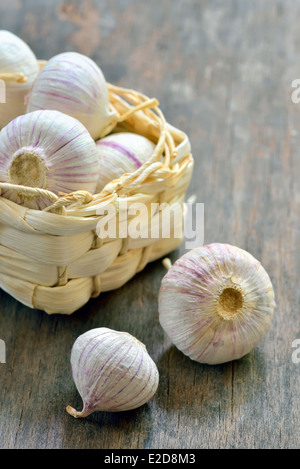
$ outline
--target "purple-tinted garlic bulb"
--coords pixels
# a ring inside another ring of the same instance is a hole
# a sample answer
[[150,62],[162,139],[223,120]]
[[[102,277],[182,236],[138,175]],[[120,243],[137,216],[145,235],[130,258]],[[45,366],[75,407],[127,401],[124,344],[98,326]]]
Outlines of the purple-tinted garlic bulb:
[[100,170],[97,188],[97,192],[99,192],[111,181],[119,178],[126,173],[131,173],[135,171],[145,163],[152,155],[155,148],[155,144],[144,136],[130,132],[117,132],[119,133],[114,133],[96,142],[100,164]]
[[250,352],[264,337],[269,328],[275,306],[274,292],[269,276],[258,260],[246,251],[234,246],[216,243],[193,249],[176,261],[163,278],[159,294],[159,317],[161,325],[173,343],[185,354],[197,362],[209,364],[218,364],[238,359]]
[[[63,193],[70,193],[78,190],[82,190],[94,193],[99,173],[99,162],[95,143],[86,129],[79,121],[58,111],[45,110],[29,113],[18,117],[3,128],[0,134],[0,182],[48,190],[56,194]],[[44,196],[37,198],[22,195],[16,191],[9,189],[2,189],[2,195],[19,204],[35,209],[42,209],[49,205],[49,199]]]
[[156,392],[159,381],[159,375],[156,365],[149,355],[144,344],[129,333],[116,331],[104,327],[90,330],[78,337],[73,345],[71,353],[71,368],[74,381],[78,391],[83,401],[83,411],[78,411],[70,406],[66,407],[67,412],[75,418],[85,417],[96,411],[102,411],[119,412],[134,409],[141,406],[150,400]]
[[50,59],[44,66],[35,82],[28,99],[27,112],[49,109],[60,111],[77,119],[86,127],[94,140],[96,140],[106,135],[113,129],[117,122],[117,117],[115,112],[110,109],[108,90],[104,75],[96,63],[88,57],[82,54],[74,52],[66,52],[57,55]]
[[5,86],[3,103],[0,99],[0,129],[7,125],[10,121],[26,112],[25,98],[29,92],[31,87],[39,72],[39,67],[38,62],[34,54],[27,44],[20,38],[8,31],[0,30],[0,77],[5,83],[0,82],[0,86]]

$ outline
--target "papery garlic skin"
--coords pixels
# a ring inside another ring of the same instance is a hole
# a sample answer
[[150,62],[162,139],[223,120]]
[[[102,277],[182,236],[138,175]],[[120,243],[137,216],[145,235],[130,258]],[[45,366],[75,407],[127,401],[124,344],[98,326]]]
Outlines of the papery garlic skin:
[[159,294],[159,319],[163,328],[176,347],[193,360],[201,363],[212,364],[219,364],[240,358],[247,354],[262,340],[269,328],[275,306],[274,292],[269,276],[258,260],[246,251],[231,245],[216,243],[194,249],[178,259],[163,278]]
[[75,52],[66,52],[57,55],[50,59],[43,67],[31,91],[28,99],[27,112],[30,112],[41,109],[48,109],[57,110],[69,115],[79,120],[87,129],[94,140],[96,140],[106,135],[113,129],[117,122],[117,117],[115,112],[110,109],[108,90],[104,75],[101,70],[93,60],[86,56]]
[[159,374],[155,364],[149,355],[144,345],[129,333],[116,331],[106,328],[95,328],[78,337],[73,345],[71,353],[71,368],[74,381],[84,403],[83,411],[79,412],[69,406],[66,409],[69,414],[75,417],[85,417],[96,411],[105,411],[116,412],[134,409],[141,406],[150,400],[156,392],[159,381]]
[[[94,193],[96,187],[99,171],[99,162],[95,143],[86,129],[80,122],[73,118],[57,111],[34,111],[18,117],[3,128],[0,134],[0,182],[44,189],[59,195],[59,193],[69,193],[79,190],[83,190]],[[49,205],[49,199],[43,196],[38,198],[25,197],[10,189],[2,189],[2,195],[19,204],[35,209],[42,209]]]
[[24,74],[25,82],[17,82],[17,80],[4,80],[5,86],[5,103],[0,103],[0,129],[7,125],[10,121],[26,112],[26,108],[25,99],[31,88],[33,83],[39,72],[39,67],[37,59],[33,52],[23,40],[10,32],[5,30],[0,30],[0,75],[5,74]]
[[135,171],[145,163],[152,155],[156,146],[152,141],[141,135],[130,132],[118,132],[105,137],[96,142],[100,164],[100,169],[99,178],[97,186],[97,192],[100,192],[105,186],[105,185],[127,173],[131,173]]

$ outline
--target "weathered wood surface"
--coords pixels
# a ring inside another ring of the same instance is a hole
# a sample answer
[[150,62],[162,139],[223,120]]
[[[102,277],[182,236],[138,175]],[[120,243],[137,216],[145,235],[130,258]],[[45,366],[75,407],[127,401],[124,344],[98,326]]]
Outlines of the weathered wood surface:
[[[170,344],[158,323],[157,294],[165,271],[160,261],[153,263],[123,288],[100,296],[70,317],[51,316],[27,308],[0,291],[0,337],[7,345],[7,363],[0,366],[0,448],[9,448],[296,448],[300,443],[299,411],[300,405],[300,366],[292,362],[292,341],[300,336],[299,302],[300,252],[299,210],[300,206],[300,106],[291,102],[291,82],[300,76],[300,2],[279,0],[251,1],[188,0],[184,2],[168,0],[59,1],[11,0],[0,3],[0,28],[12,30],[28,42],[39,58],[47,59],[62,51],[75,50],[89,55],[101,66],[108,81],[126,87],[131,87],[158,98],[168,120],[189,134],[196,162],[195,171],[189,194],[197,194],[197,201],[205,203],[205,242],[227,242],[248,250],[263,263],[274,284],[277,306],[271,329],[261,344],[247,356],[239,361],[219,366],[204,366],[191,361]],[[99,325],[128,331],[144,342],[159,368],[160,382],[158,392],[150,403],[137,410],[120,414],[96,413],[84,420],[75,420],[65,412],[66,404],[81,407],[81,400],[72,381],[69,362],[71,346],[78,335]],[[184,251],[184,246],[172,255],[173,261]]]

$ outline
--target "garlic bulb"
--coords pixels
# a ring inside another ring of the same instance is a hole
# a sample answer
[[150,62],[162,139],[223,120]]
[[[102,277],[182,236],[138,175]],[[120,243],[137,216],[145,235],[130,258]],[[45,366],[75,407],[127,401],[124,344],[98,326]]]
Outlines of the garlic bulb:
[[[26,112],[25,97],[28,93],[33,83],[39,72],[39,67],[38,62],[34,54],[24,41],[10,32],[4,30],[0,30],[0,78],[5,82],[5,103],[0,103],[0,129],[6,125],[16,117]],[[20,75],[18,80],[18,73]],[[14,78],[15,73],[16,77]]]
[[117,123],[116,113],[110,110],[108,90],[106,82],[102,72],[95,62],[86,56],[75,52],[66,52],[55,56],[48,61],[44,66],[35,82],[28,99],[27,112],[43,109],[48,109],[57,110],[69,115],[79,120],[87,129],[94,140],[98,139],[108,134]]
[[242,249],[224,244],[213,244],[193,249],[176,261],[163,278],[159,295],[159,316],[161,325],[176,347],[192,359],[201,363],[218,364],[237,359],[251,351],[262,339],[269,328],[275,304],[273,288],[269,276],[259,262],[251,255]]
[[[96,187],[99,170],[99,163],[95,143],[83,125],[75,119],[57,111],[37,111],[18,117],[3,128],[0,134],[0,182],[45,189],[59,195],[59,193],[70,193],[77,190],[85,190],[93,193]],[[10,189],[2,189],[2,195],[17,203],[33,208],[41,209],[50,204],[48,199],[43,197],[36,199],[25,197]]]
[[126,173],[131,173],[136,170],[151,157],[155,148],[155,144],[151,141],[143,136],[130,132],[118,132],[105,137],[96,142],[100,163],[100,170],[97,188],[97,192],[99,192],[104,188],[106,184]]
[[116,412],[134,409],[141,406],[151,399],[157,390],[159,379],[157,367],[148,354],[145,346],[129,333],[116,331],[104,327],[90,330],[77,338],[72,348],[71,357],[71,368],[74,381],[84,403],[83,409],[80,413],[68,405],[66,409],[69,414],[75,417],[85,417],[96,411],[107,411]]

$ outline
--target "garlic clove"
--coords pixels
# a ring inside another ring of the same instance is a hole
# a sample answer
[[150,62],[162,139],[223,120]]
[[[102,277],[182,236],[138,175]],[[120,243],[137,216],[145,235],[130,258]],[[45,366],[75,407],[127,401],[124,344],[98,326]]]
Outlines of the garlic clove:
[[275,305],[274,291],[269,276],[258,260],[247,252],[234,246],[216,243],[191,250],[174,263],[163,279],[159,294],[159,317],[161,326],[178,349],[195,361],[208,364],[218,364],[241,358],[252,350],[264,337],[270,326]]
[[[4,30],[0,30],[0,79],[4,81],[5,85],[5,103],[0,103],[0,129],[7,125],[10,121],[26,112],[25,97],[29,92],[33,83],[39,72],[39,67],[37,59],[32,51],[26,43],[20,38],[8,31]],[[23,77],[23,79],[18,79],[18,75]]]
[[[96,187],[99,171],[99,162],[95,143],[86,129],[80,122],[73,118],[57,111],[34,111],[18,117],[3,128],[0,134],[0,182],[43,189],[57,194],[62,193],[70,193],[78,190],[82,190],[94,193]],[[49,205],[49,201],[46,197],[34,198],[21,195],[17,192],[10,189],[2,189],[2,195],[19,204],[24,205],[30,208],[41,209]]]
[[93,60],[86,56],[75,52],[66,52],[57,55],[52,58],[45,64],[40,73],[33,86],[28,99],[27,112],[30,112],[42,109],[50,109],[60,111],[73,117],[80,121],[87,129],[94,140],[96,140],[106,135],[114,128],[117,123],[117,116],[115,112],[110,109],[109,97],[107,85],[103,74],[101,70]]
[[83,410],[79,412],[70,406],[66,407],[67,412],[76,418],[85,417],[96,411],[105,411],[116,412],[134,409],[141,406],[150,400],[156,392],[159,381],[159,374],[155,364],[149,355],[144,344],[128,333],[116,331],[106,328],[95,328],[78,337],[73,345],[71,353],[71,365],[72,375],[78,391],[83,401]]
[[96,191],[99,192],[110,182],[121,177],[124,173],[131,173],[135,171],[145,163],[152,155],[156,146],[153,142],[141,135],[130,132],[118,132],[105,137],[96,142],[100,164],[100,169],[99,178]]

